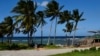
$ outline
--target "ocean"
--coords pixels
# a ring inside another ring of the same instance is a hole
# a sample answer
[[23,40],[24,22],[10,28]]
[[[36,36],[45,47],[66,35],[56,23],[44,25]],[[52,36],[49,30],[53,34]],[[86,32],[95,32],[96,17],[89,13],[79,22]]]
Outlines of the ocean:
[[[70,45],[72,43],[72,39],[73,37],[72,36],[68,37],[64,36],[56,36],[55,39],[55,44],[67,45],[65,44]],[[27,43],[28,37],[13,37],[12,40],[13,43]],[[41,42],[41,37],[39,36],[34,36],[36,37],[32,37],[33,42],[37,44],[40,44]],[[75,43],[86,37],[87,36],[75,36]],[[43,36],[42,40],[43,38],[43,44],[47,44],[48,38],[48,36]],[[5,42],[7,41],[7,37],[5,37],[1,38],[0,39],[0,43],[2,40],[3,38],[4,43]],[[54,37],[52,35],[50,38],[50,43],[54,43],[53,42]]]

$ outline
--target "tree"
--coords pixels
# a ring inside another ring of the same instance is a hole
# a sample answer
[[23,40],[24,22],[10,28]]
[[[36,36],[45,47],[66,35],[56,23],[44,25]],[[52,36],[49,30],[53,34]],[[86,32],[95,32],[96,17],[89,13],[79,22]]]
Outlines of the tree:
[[[47,8],[46,8],[46,15],[47,17],[53,17],[50,19],[51,22],[53,20],[55,19],[56,24],[55,24],[54,40],[53,40],[53,44],[55,44],[55,37],[56,37],[56,28],[57,28],[57,22],[59,21],[57,19],[59,17],[59,14],[62,8],[65,6],[62,6],[60,8],[59,3],[54,0],[51,1],[47,4]],[[52,29],[50,29],[50,35],[51,35],[51,31]],[[49,39],[50,39],[50,36],[49,36]],[[48,40],[48,42],[51,40]],[[52,25],[51,26],[50,28],[52,27]],[[51,23],[52,24],[52,23]]]
[[41,44],[42,46],[43,36],[43,27],[46,23],[46,21],[44,19],[44,12],[42,11],[38,11],[37,14],[38,22],[40,26],[41,24]]
[[11,44],[11,39],[12,41],[13,36],[14,24],[11,16],[7,16],[9,17],[5,17],[4,21],[2,22],[0,26],[3,28],[1,29],[3,33],[3,35],[6,35],[8,39],[8,43]]
[[67,10],[66,10],[60,13],[60,21],[57,22],[61,24],[67,23],[65,25],[66,29],[63,30],[66,32],[70,32],[71,34],[73,27],[73,22],[70,21],[72,21],[71,12]]
[[13,9],[12,12],[18,14],[14,16],[16,20],[17,24],[20,24],[19,29],[23,28],[22,29],[24,30],[22,31],[23,33],[28,35],[28,43],[29,45],[32,44],[32,34],[36,32],[36,29],[37,21],[35,12],[37,8],[37,4],[33,1],[31,0],[20,0],[17,4]]
[[76,32],[77,26],[79,21],[82,21],[86,19],[80,18],[83,16],[83,12],[81,13],[80,14],[78,9],[76,9],[74,10],[73,11],[72,17],[75,23],[74,27],[73,31],[74,29],[73,41],[72,40],[72,45],[74,45],[75,34]]
[[60,24],[64,24],[65,22],[65,29],[62,30],[66,33],[66,38],[67,36],[68,31],[71,35],[71,33],[73,28],[73,22],[70,21],[72,21],[71,12],[67,10],[64,10],[64,11],[60,13],[60,20],[57,22]]
[[73,22],[68,22],[65,27],[67,28],[62,30],[65,32],[66,32],[66,36],[67,36],[67,32],[69,32],[71,34],[73,27]]

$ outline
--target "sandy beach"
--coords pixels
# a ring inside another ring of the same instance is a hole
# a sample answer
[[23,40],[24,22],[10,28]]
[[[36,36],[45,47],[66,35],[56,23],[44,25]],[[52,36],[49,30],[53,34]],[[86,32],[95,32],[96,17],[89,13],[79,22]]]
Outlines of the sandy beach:
[[57,49],[49,49],[35,50],[12,50],[8,51],[10,50],[0,51],[0,56],[48,56],[49,55],[61,53],[70,52],[73,50],[80,50],[89,49],[89,47],[85,48],[71,48]]

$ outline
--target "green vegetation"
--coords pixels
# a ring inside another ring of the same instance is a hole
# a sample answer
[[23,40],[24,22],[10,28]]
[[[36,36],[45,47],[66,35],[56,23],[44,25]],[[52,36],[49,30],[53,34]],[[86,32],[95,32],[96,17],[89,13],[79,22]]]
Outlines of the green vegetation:
[[25,49],[29,49],[31,48],[27,46],[29,45],[21,44],[13,44],[9,45],[8,43],[2,43],[4,44],[0,44],[0,50],[16,50]]
[[[8,43],[2,43],[4,44],[0,43],[0,50],[19,50],[26,49],[24,50],[29,49],[35,49],[35,46],[34,45],[30,47],[30,46],[27,45],[29,44],[17,43],[13,43],[9,45]],[[36,48],[40,48],[51,49],[58,49],[63,47],[52,45],[45,45],[41,44],[43,45],[40,44],[36,46],[38,47]]]
[[58,46],[52,45],[48,45],[43,48],[50,49],[58,49],[62,47]]
[[67,53],[58,54],[54,55],[50,55],[53,56],[100,56],[99,52],[100,54],[100,49],[99,47],[97,51],[96,48],[97,47],[93,47],[91,48],[88,50],[89,49],[78,51],[80,50],[75,50],[71,52]]

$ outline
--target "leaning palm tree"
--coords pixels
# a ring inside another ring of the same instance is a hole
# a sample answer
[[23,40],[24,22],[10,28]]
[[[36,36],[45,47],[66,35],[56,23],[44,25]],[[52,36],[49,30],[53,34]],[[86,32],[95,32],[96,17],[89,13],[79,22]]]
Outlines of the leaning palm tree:
[[44,12],[42,11],[38,11],[37,14],[38,22],[40,26],[41,24],[41,44],[42,46],[43,36],[43,27],[46,23],[46,21],[44,19]]
[[[46,12],[46,16],[49,17],[53,17],[49,20],[51,21],[55,19],[56,24],[55,25],[54,37],[53,44],[55,43],[56,32],[57,24],[58,20],[57,19],[59,16],[59,14],[61,10],[64,6],[62,6],[60,7],[58,2],[57,2],[54,0],[50,1],[47,5]],[[50,35],[51,35],[51,29],[50,31]],[[49,39],[48,42],[50,41]],[[50,36],[49,37],[50,40]],[[52,23],[51,22],[51,24],[52,24]],[[51,26],[52,28],[52,25]]]
[[74,10],[73,11],[72,17],[75,23],[74,27],[73,31],[74,30],[73,40],[72,43],[72,47],[74,44],[75,35],[77,27],[79,21],[83,21],[85,19],[81,18],[83,16],[83,12],[81,13],[80,14],[78,9],[76,9]]
[[18,14],[14,16],[16,20],[17,23],[20,24],[18,27],[20,30],[22,27],[23,31],[22,30],[23,33],[28,35],[28,43],[29,45],[32,44],[32,36],[34,32],[35,34],[36,30],[36,25],[37,21],[35,12],[37,7],[37,5],[34,1],[30,0],[20,0],[17,4],[13,9],[12,12]]

